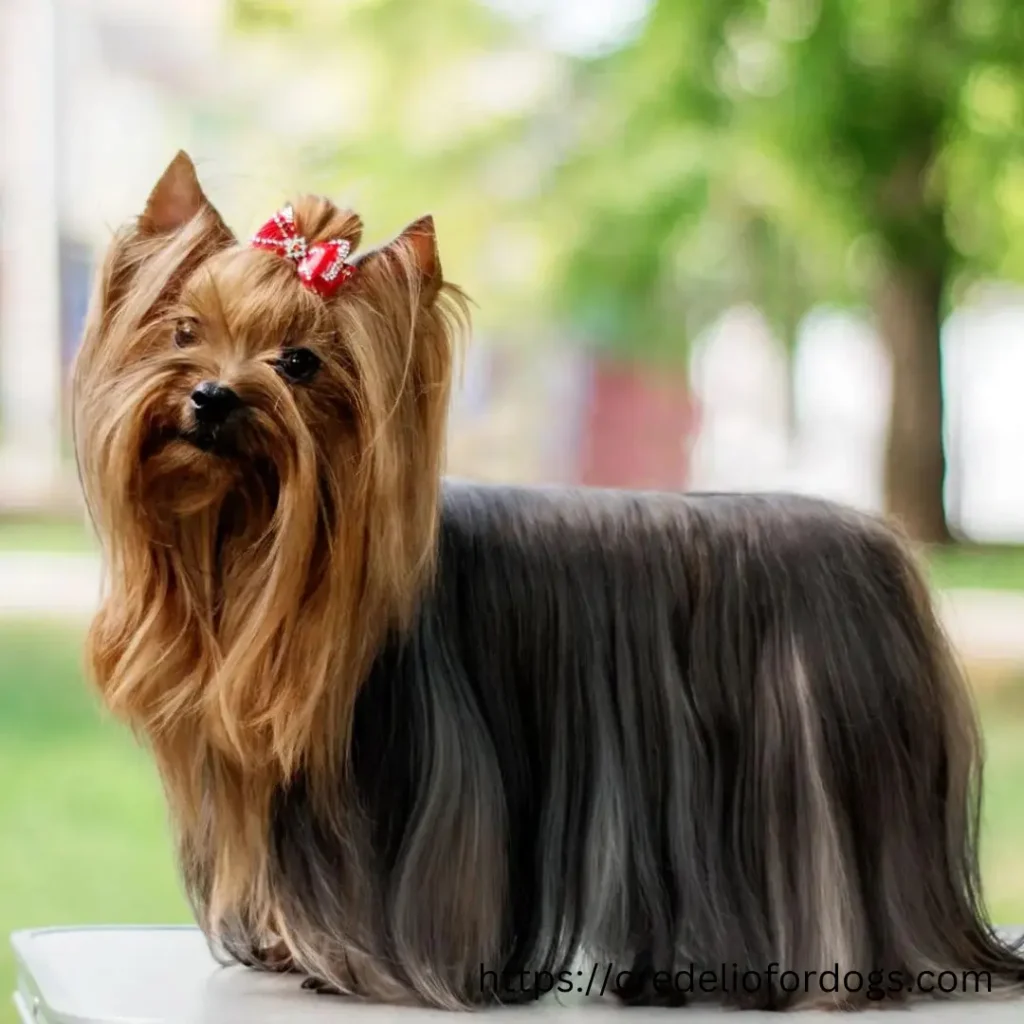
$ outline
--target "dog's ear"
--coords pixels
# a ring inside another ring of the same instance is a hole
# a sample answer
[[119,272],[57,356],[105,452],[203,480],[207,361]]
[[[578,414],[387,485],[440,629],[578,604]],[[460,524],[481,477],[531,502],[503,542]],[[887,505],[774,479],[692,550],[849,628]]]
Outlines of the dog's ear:
[[181,149],[170,163],[150,193],[145,209],[139,219],[139,230],[146,234],[156,235],[174,232],[186,224],[204,208],[213,214],[226,233],[230,233],[205,195],[199,182],[193,160]]
[[421,302],[425,305],[432,303],[443,283],[442,271],[439,256],[433,217],[426,214],[409,225],[392,241],[368,253],[359,262],[365,264],[381,260],[408,266],[419,276]]
[[[115,232],[97,277],[86,332],[100,340],[107,336],[112,316],[119,314],[126,322],[141,323],[189,272],[210,256],[234,241],[234,236],[202,191],[192,161],[185,152],[179,151],[151,191],[144,212]],[[155,277],[145,278],[145,268],[155,268]],[[135,297],[133,305],[126,302],[129,295]],[[124,315],[130,306],[132,317]]]
[[443,282],[433,217],[429,214],[420,218],[408,226],[391,245],[406,245],[412,253],[414,263],[422,278],[425,288],[428,284],[436,288]]

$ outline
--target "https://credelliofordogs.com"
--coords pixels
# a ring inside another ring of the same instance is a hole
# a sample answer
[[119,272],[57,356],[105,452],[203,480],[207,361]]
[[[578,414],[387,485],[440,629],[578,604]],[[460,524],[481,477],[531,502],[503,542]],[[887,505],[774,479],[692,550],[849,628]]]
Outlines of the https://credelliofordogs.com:
[[[927,589],[900,539],[882,522],[819,500],[795,496],[683,495],[460,484],[443,478],[447,405],[468,303],[442,275],[432,219],[419,219],[391,242],[357,255],[363,225],[355,213],[308,195],[284,207],[249,240],[238,242],[206,197],[184,153],[168,166],[139,218],[115,234],[99,276],[73,381],[76,448],[83,488],[104,551],[105,595],[88,637],[89,668],[108,707],[145,737],[162,775],[190,899],[213,947],[252,967],[302,974],[308,987],[379,1001],[457,1009],[530,997],[502,980],[525,972],[558,974],[583,956],[632,966],[616,993],[631,1004],[686,1001],[652,984],[653,973],[691,964],[869,971],[980,970],[1003,992],[1020,986],[1024,961],[986,922],[977,873],[980,741],[968,691],[934,617]],[[706,997],[742,1007],[858,1006],[862,997],[764,984],[755,992],[715,990]]]

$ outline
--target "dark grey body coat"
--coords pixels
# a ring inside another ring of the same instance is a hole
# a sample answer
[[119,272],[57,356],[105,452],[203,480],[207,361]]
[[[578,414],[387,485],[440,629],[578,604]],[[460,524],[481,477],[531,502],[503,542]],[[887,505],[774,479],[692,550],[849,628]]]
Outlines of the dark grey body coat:
[[[322,969],[321,983],[358,991],[360,971],[383,972],[408,999],[449,1007],[525,999],[572,976],[582,953],[633,971],[604,981],[631,1002],[683,1002],[677,986],[653,975],[689,967],[796,970],[802,985],[786,992],[777,973],[751,993],[724,988],[714,994],[727,1003],[775,1008],[834,999],[805,984],[804,971],[870,971],[991,970],[995,986],[1021,979],[1022,959],[993,935],[979,900],[976,849],[980,756],[972,703],[930,607],[927,591],[899,539],[880,522],[819,500],[787,496],[660,495],[479,486],[448,482],[444,490],[437,573],[412,630],[382,650],[357,703],[349,774],[329,815],[314,806],[301,778],[276,798],[270,879],[292,930]],[[243,931],[227,943],[237,957],[259,965]]]

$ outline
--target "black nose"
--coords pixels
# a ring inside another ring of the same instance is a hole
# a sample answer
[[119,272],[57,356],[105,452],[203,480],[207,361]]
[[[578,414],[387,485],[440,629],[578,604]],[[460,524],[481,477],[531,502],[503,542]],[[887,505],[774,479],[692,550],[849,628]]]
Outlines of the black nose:
[[197,386],[191,394],[190,399],[196,421],[201,425],[214,426],[222,424],[230,414],[241,406],[241,401],[234,391],[213,381],[206,381]]

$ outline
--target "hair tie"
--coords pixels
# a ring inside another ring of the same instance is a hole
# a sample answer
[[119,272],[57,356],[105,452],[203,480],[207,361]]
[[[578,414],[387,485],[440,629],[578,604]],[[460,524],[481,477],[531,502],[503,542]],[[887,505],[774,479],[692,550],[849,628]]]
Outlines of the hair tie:
[[355,275],[356,267],[345,262],[351,250],[351,244],[344,238],[310,244],[297,232],[292,205],[287,205],[279,211],[254,234],[250,243],[253,247],[273,252],[295,263],[299,278],[303,285],[323,298],[329,298],[340,285]]

